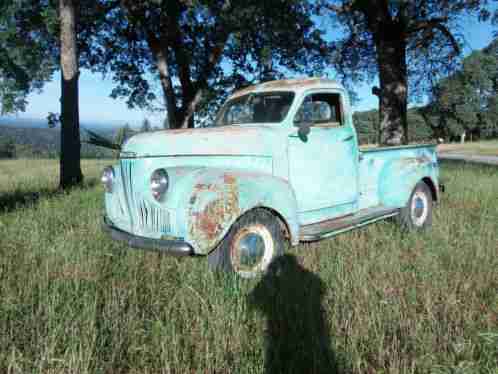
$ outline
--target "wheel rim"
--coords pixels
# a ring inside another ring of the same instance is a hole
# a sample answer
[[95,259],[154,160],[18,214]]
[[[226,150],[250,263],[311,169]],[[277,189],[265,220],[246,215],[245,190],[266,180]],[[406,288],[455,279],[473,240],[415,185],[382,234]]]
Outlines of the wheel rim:
[[234,237],[230,250],[231,254],[230,258],[234,269],[238,274],[244,277],[253,277],[259,272],[266,270],[270,263],[274,255],[274,245],[271,233],[266,227],[260,224],[255,224],[243,228]]
[[422,191],[416,191],[413,196],[411,206],[411,220],[415,226],[420,227],[424,224],[428,216],[428,198],[426,194]]

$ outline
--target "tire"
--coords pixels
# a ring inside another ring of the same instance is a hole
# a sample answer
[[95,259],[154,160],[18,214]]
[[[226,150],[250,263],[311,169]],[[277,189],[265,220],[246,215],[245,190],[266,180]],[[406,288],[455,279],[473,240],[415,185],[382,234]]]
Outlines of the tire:
[[416,230],[420,230],[428,228],[432,225],[432,220],[433,200],[431,191],[427,184],[421,181],[415,187],[411,194],[406,206],[400,209],[400,213],[397,217],[398,222],[401,226],[403,228],[409,231]]
[[280,224],[275,216],[263,209],[257,209],[249,212],[242,216],[232,227],[227,235],[214,251],[207,256],[210,269],[220,271],[233,272],[244,278],[251,278],[267,271],[268,267],[275,259],[283,254],[284,250],[284,238]]

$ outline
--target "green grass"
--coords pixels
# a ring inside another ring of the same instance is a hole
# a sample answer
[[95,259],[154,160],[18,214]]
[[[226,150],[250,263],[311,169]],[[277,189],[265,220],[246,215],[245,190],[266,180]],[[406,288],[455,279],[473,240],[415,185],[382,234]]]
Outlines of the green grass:
[[113,373],[117,372],[214,373],[258,373],[279,371],[309,373],[316,372],[395,373],[427,372],[444,373],[498,373],[498,168],[445,163],[441,171],[448,190],[435,213],[433,230],[425,233],[404,234],[393,224],[384,222],[313,245],[303,245],[290,251],[284,260],[292,266],[278,278],[267,277],[248,281],[209,272],[204,258],[178,259],[125,249],[105,237],[100,230],[103,190],[96,182],[103,163],[85,162],[86,187],[64,194],[55,193],[57,165],[51,161],[0,161],[0,203],[5,207],[0,214],[0,372],[25,373]]

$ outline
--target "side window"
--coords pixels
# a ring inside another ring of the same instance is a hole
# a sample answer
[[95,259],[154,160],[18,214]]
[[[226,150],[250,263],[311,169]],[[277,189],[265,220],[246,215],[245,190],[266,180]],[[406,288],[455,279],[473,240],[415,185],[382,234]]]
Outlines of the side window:
[[343,125],[343,120],[341,100],[340,94],[334,93],[321,93],[317,94],[308,95],[303,102],[295,116],[294,121],[295,125],[302,122],[310,122],[312,126],[333,127],[338,127]]
[[252,114],[249,110],[250,108],[243,102],[232,105],[225,115],[225,124],[232,124],[248,122],[252,118]]

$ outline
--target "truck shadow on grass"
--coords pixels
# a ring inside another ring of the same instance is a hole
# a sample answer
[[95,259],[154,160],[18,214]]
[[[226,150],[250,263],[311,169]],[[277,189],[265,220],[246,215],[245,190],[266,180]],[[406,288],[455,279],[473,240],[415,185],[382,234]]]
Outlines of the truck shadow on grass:
[[267,320],[265,344],[265,373],[339,373],[335,355],[330,346],[329,326],[322,305],[322,300],[325,290],[325,285],[319,277],[302,267],[293,255],[284,255],[272,263],[269,270],[248,296],[250,305],[264,314]]
[[[66,190],[62,190],[58,188],[43,188],[35,191],[27,189],[25,190],[21,188],[5,193],[0,193],[0,213],[8,213],[22,208],[35,206],[40,200],[59,196],[71,192],[72,189]],[[92,178],[84,181],[82,185],[74,188],[94,188],[99,182],[96,178]]]

